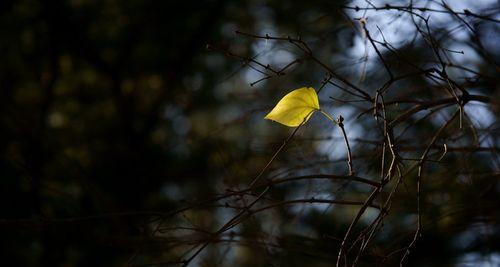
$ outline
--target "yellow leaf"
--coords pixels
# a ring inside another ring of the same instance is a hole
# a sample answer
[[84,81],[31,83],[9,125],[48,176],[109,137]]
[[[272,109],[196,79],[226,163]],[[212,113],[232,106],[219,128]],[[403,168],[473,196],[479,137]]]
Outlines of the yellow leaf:
[[284,96],[277,104],[270,113],[266,115],[265,119],[269,119],[290,127],[296,127],[308,121],[308,120],[315,111],[320,110],[318,98],[316,91],[310,87],[303,87],[293,91]]

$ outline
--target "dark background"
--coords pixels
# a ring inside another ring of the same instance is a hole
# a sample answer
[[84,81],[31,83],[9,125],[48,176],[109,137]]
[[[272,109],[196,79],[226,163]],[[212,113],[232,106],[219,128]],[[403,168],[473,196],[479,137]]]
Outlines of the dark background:
[[[355,19],[367,15],[369,24],[377,12],[365,13],[341,8],[342,4],[367,6],[367,2],[329,1],[152,1],[146,0],[66,1],[5,0],[0,3],[0,249],[2,266],[121,266],[177,261],[189,249],[194,233],[184,232],[150,236],[159,218],[163,216],[163,224],[172,227],[186,226],[214,231],[232,216],[219,201],[170,216],[164,215],[232,188],[242,189],[257,175],[292,129],[261,119],[286,92],[304,86],[319,87],[326,71],[310,60],[305,60],[287,70],[286,75],[276,76],[252,86],[263,75],[241,60],[253,57],[267,64],[282,67],[302,54],[288,43],[259,40],[235,34],[235,30],[251,33],[301,37],[309,42],[316,55],[339,70],[341,75],[373,93],[384,77],[382,64],[371,54],[371,63],[359,56],[363,54],[362,33]],[[481,104],[467,110],[479,134],[464,133],[465,141],[457,145],[487,147],[486,151],[446,155],[444,165],[431,165],[424,212],[426,227],[408,261],[408,266],[496,266],[500,264],[498,112],[498,106]],[[355,213],[355,207],[327,209],[324,204],[311,208],[289,207],[255,216],[233,231],[237,242],[210,246],[192,266],[330,266],[336,259],[338,241],[331,237],[341,238]],[[468,18],[477,35],[471,34],[451,13],[431,16],[432,31],[445,47],[454,47],[474,56],[459,58],[462,54],[451,53],[457,64],[474,70],[475,74],[457,68],[451,75],[477,93],[498,100],[499,22]],[[317,116],[277,160],[268,176],[284,173],[345,173],[344,148],[338,130]],[[393,213],[361,265],[383,264],[398,266],[400,254],[383,263],[383,256],[408,244],[415,227],[415,183],[410,176],[394,202]],[[376,139],[373,118],[356,117],[367,106],[336,102],[327,97],[354,99],[331,85],[327,85],[319,96],[332,113],[348,118],[347,130],[352,140],[359,174],[369,178],[378,173],[379,151],[361,138]],[[286,185],[273,189],[268,198],[280,200],[299,195],[363,199],[368,191],[355,185],[320,181]],[[379,25],[384,32],[403,27],[394,35],[408,41],[396,45],[409,61],[423,67],[433,60],[432,51],[411,25],[385,21]],[[399,84],[392,97],[416,99],[439,99],[429,79],[415,76]],[[438,129],[443,121],[438,115],[435,120],[424,120],[407,132],[402,142],[409,147],[419,145]],[[498,15],[498,2],[463,1],[473,12]],[[387,58],[397,74],[410,73],[412,69],[388,53]],[[386,12],[395,21],[409,19],[396,11]],[[262,245],[267,236],[275,243]],[[405,1],[390,1],[395,4],[409,4]],[[373,27],[374,38],[382,39]],[[454,24],[446,24],[444,19],[452,19]],[[420,157],[409,151],[407,157]]]

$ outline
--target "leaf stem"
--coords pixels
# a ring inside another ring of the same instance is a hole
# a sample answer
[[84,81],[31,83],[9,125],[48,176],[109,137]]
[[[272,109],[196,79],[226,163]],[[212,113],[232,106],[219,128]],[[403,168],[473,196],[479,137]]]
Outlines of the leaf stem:
[[331,116],[323,110],[321,109],[318,110],[331,121],[336,125],[338,124],[336,120],[334,120],[332,116]]

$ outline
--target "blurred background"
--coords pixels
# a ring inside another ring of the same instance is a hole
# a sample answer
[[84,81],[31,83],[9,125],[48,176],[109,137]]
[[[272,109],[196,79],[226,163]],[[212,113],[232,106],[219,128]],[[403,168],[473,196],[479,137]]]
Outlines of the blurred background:
[[[429,8],[413,11],[430,21],[425,33],[439,43],[448,66],[448,75],[472,94],[488,97],[489,101],[471,101],[464,106],[462,129],[456,122],[432,154],[435,160],[443,155],[441,164],[428,163],[422,190],[423,232],[405,263],[410,266],[500,266],[500,156],[499,124],[500,4],[496,0],[468,1],[318,1],[265,0],[231,1],[69,0],[65,1],[5,0],[0,2],[0,234],[2,266],[180,266],[209,235],[230,220],[252,195],[239,194],[226,198],[213,200],[230,192],[245,189],[260,172],[293,129],[262,119],[280,98],[293,89],[308,86],[320,89],[320,106],[336,117],[342,114],[353,151],[356,174],[369,180],[380,181],[381,134],[370,110],[373,104],[347,92],[351,89],[334,78],[327,81],[328,71],[285,38],[300,38],[308,44],[315,57],[373,97],[389,76],[358,21],[365,21],[372,38],[391,46],[377,46],[395,76],[412,74],[393,85],[384,100],[402,102],[390,107],[387,113],[394,118],[421,101],[433,101],[447,96],[435,80],[415,73],[417,68],[440,66],[424,35],[417,31],[409,12],[389,7],[414,5]],[[276,206],[255,214],[218,237],[190,262],[190,266],[331,266],[335,263],[341,239],[360,207],[310,202]],[[302,127],[263,175],[264,180],[316,174],[347,175],[346,150],[340,130],[322,116],[314,115],[307,127]],[[416,229],[416,173],[410,173],[397,191],[382,228],[358,262],[359,266],[397,266]],[[372,189],[367,185],[324,179],[306,179],[272,186],[258,208],[293,199],[365,200]],[[457,108],[456,104],[415,114],[395,129],[406,169],[414,163],[436,132]],[[378,210],[369,208],[361,219],[357,233],[377,216]],[[248,36],[235,31],[264,36],[285,37],[284,42]],[[450,149],[444,154],[443,143]]]

